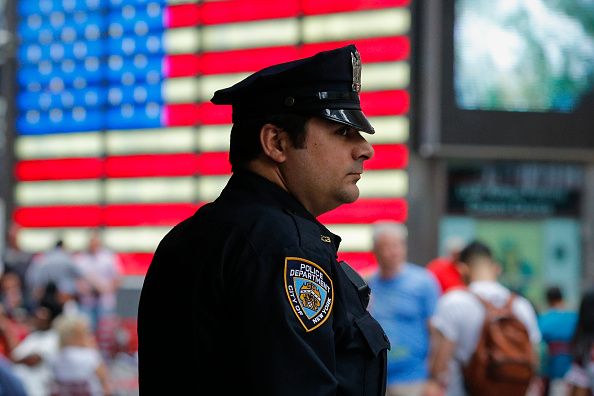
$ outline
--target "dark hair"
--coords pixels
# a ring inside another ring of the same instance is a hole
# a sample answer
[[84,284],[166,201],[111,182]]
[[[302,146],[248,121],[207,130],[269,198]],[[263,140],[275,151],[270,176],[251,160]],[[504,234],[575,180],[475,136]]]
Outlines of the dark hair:
[[490,248],[485,244],[476,240],[471,242],[461,250],[459,257],[459,261],[464,262],[462,263],[470,264],[475,257],[481,257],[492,258],[492,253]]
[[577,323],[571,343],[571,351],[575,362],[584,367],[590,360],[591,349],[594,344],[594,289],[591,289],[583,293],[580,303]]
[[561,290],[558,286],[551,286],[546,290],[545,297],[546,295],[546,300],[549,305],[551,305],[557,302],[559,302],[563,300],[563,294]]
[[63,307],[59,300],[58,293],[58,288],[54,282],[50,281],[46,286],[43,294],[39,302],[38,308],[44,308],[48,310],[50,314],[50,321],[53,321],[56,317],[62,313]]
[[305,126],[307,122],[311,117],[297,114],[283,114],[279,115],[273,115],[261,118],[239,121],[234,124],[231,131],[229,159],[233,172],[242,167],[262,153],[262,149],[259,137],[261,129],[265,124],[270,123],[284,130],[288,135],[294,147],[303,149],[305,140]]

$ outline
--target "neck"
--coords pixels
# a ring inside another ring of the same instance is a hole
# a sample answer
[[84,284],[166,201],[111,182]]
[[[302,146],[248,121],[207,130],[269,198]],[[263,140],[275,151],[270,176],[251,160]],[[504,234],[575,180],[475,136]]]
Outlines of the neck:
[[270,181],[289,193],[289,191],[286,182],[279,168],[276,164],[271,161],[259,158],[250,162],[246,168],[250,171],[259,175]]
[[479,267],[471,270],[470,278],[471,282],[475,282],[484,281],[493,282],[497,281],[497,274],[489,268],[483,268]]
[[299,189],[291,189],[290,184],[288,181],[282,166],[269,159],[263,158],[259,158],[248,163],[247,169],[267,179],[289,193],[303,205],[307,211],[315,217],[317,217],[321,214],[329,210],[319,210],[317,205],[313,201],[309,201],[304,198],[308,196]]
[[404,264],[403,262],[400,263],[394,266],[380,266],[379,273],[381,278],[384,279],[390,279],[398,275],[401,271]]

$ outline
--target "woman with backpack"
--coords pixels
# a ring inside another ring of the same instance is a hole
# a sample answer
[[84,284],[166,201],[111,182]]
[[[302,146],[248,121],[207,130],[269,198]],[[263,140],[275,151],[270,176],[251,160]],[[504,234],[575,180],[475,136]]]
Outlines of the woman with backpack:
[[590,396],[594,394],[594,289],[590,289],[583,294],[580,304],[576,329],[571,344],[571,349],[573,357],[573,363],[565,378],[570,387],[569,396]]

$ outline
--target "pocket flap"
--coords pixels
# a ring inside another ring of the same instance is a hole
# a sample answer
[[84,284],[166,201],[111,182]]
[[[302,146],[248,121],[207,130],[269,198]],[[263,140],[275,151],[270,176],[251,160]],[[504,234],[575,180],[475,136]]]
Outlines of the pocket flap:
[[390,349],[390,343],[380,324],[367,312],[363,316],[355,320],[356,325],[360,330],[364,337],[372,353],[376,356],[384,349]]

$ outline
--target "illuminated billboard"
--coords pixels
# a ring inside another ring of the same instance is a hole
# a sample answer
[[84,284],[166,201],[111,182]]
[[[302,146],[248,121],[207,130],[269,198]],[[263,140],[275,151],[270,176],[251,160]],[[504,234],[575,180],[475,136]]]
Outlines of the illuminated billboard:
[[51,246],[57,237],[64,237],[67,247],[75,250],[85,248],[92,228],[99,228],[107,245],[120,253],[128,274],[143,274],[159,241],[171,227],[217,196],[231,174],[227,154],[232,110],[226,106],[213,106],[209,101],[215,90],[231,85],[259,68],[355,42],[363,60],[362,106],[378,132],[370,137],[376,153],[360,183],[361,199],[322,216],[320,220],[343,237],[342,258],[362,270],[372,265],[370,222],[382,219],[406,220],[408,141],[410,20],[408,0],[291,1],[261,0],[184,1],[128,0],[46,0],[19,2],[18,92],[15,152],[17,158],[14,220],[23,227],[18,237],[25,249],[36,252]]
[[450,0],[442,2],[418,1],[415,13],[419,28],[415,73],[416,87],[413,97],[417,119],[415,144],[423,155],[506,157],[519,159],[536,158],[556,160],[591,160],[594,156],[594,44],[594,2],[576,0],[566,1],[544,0],[525,2],[496,2],[484,0]]

